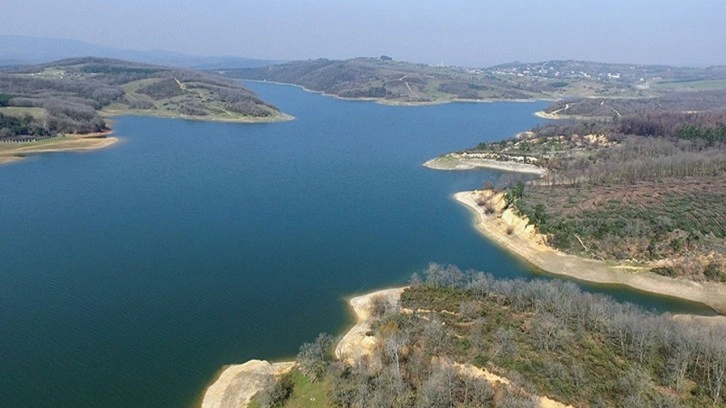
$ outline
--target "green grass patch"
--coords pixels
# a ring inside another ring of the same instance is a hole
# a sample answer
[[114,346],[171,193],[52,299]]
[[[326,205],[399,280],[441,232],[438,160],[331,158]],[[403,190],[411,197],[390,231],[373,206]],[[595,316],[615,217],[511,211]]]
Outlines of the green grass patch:
[[[325,379],[316,382],[312,382],[295,368],[290,373],[293,384],[293,391],[283,406],[286,408],[323,408],[328,407],[328,396],[331,386],[330,380]],[[248,408],[262,408],[262,405],[256,395],[249,403]]]
[[0,113],[7,115],[17,116],[20,117],[25,115],[29,115],[36,119],[42,118],[46,111],[42,108],[32,107],[20,107],[8,106],[6,107],[0,107]]
[[327,396],[331,387],[330,381],[324,380],[312,382],[295,368],[292,373],[291,372],[294,385],[293,392],[285,405],[286,408],[323,408],[328,406],[328,400]]

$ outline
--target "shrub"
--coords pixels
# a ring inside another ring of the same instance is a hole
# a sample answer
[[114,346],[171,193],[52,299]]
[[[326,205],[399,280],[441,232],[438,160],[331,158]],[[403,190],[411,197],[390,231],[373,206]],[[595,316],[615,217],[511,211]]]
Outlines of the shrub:
[[285,403],[289,398],[293,392],[294,384],[291,373],[288,372],[275,381],[272,385],[264,388],[259,397],[260,404],[265,408],[274,408],[283,407]]
[[673,277],[677,276],[677,274],[676,270],[672,267],[671,267],[665,266],[667,267],[656,267],[651,269],[650,271],[657,274],[662,276]]
[[726,281],[726,275],[723,270],[723,265],[718,261],[712,261],[704,268],[703,272],[707,279],[713,281],[718,281],[722,282]]

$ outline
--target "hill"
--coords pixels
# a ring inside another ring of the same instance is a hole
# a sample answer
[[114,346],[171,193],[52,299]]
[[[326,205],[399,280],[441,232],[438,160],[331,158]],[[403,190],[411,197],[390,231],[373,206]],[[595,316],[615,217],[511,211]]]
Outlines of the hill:
[[493,100],[558,99],[569,97],[610,97],[646,98],[677,90],[726,89],[726,67],[696,68],[653,65],[609,64],[578,61],[552,61],[532,64],[516,63],[495,66],[490,68],[474,68],[426,65],[395,61],[387,56],[376,58],[357,58],[346,60],[332,60],[324,59],[297,61],[264,67],[222,70],[226,77],[297,84],[311,90],[346,98],[371,98],[390,103],[431,103],[461,100]]
[[197,119],[243,121],[272,121],[284,119],[284,115],[275,107],[261,100],[239,82],[208,73],[103,58],[79,58],[26,67],[7,68],[0,70],[0,139],[20,140],[40,138],[69,133],[79,134],[103,131],[108,126],[101,115],[131,113]]

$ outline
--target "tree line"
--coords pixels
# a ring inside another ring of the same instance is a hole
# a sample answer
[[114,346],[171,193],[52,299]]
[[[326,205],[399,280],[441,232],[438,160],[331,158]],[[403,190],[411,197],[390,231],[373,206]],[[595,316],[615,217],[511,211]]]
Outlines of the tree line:
[[0,112],[0,141],[5,140],[13,140],[20,136],[44,138],[50,135],[48,129],[38,125],[30,115],[24,115],[19,117],[11,115],[6,115]]

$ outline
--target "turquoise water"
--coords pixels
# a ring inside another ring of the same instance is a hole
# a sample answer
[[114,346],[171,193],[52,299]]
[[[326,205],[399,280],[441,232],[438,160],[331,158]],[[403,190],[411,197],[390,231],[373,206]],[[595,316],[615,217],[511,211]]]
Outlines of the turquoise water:
[[[472,215],[450,198],[454,192],[479,187],[487,180],[496,181],[501,173],[482,171],[459,173],[431,171],[420,164],[441,153],[509,136],[541,121],[531,114],[546,105],[542,103],[453,104],[421,107],[388,107],[366,102],[342,101],[284,86],[250,83],[252,89],[298,119],[286,123],[246,125],[128,117],[119,118],[114,128],[123,141],[111,149],[88,153],[48,154],[0,169],[0,407],[187,407],[194,404],[221,366],[254,358],[276,359],[293,356],[302,342],[311,340],[321,331],[337,333],[349,322],[344,299],[348,295],[399,284],[432,261],[488,271],[500,277],[537,277],[537,272],[484,240],[472,227]],[[659,310],[705,312],[704,307],[620,289],[587,286]]]

